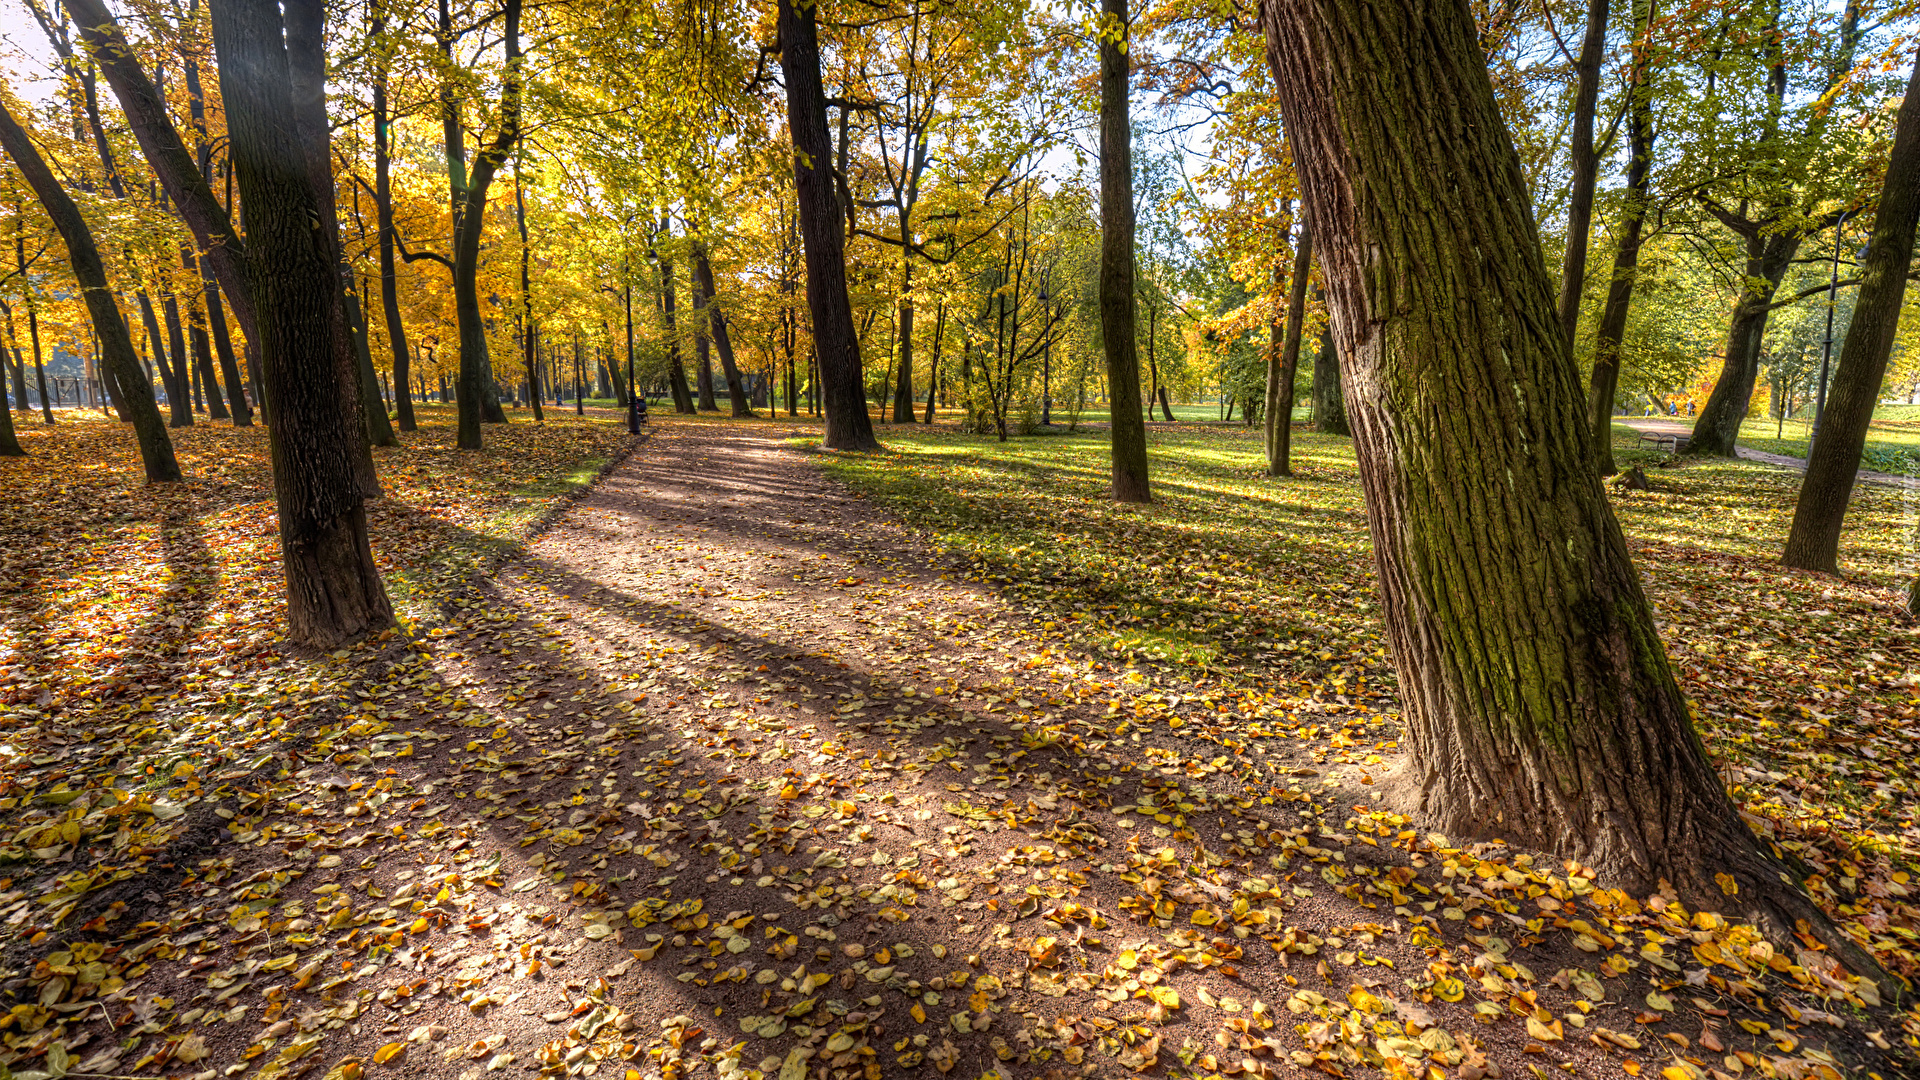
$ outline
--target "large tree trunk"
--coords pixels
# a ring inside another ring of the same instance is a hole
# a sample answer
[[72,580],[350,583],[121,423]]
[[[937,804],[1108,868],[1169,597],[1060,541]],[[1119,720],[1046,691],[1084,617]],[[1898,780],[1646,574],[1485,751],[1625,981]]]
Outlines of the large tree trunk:
[[284,27],[275,5],[257,0],[216,0],[211,11],[233,162],[247,211],[249,277],[261,334],[261,361],[269,399],[274,404],[270,441],[287,587],[289,637],[310,647],[330,648],[391,624],[390,604],[370,553],[357,457],[363,445],[362,422],[352,407],[356,399],[344,393],[341,364],[350,360],[337,259],[336,240],[313,223],[324,219],[315,198],[307,125],[297,116],[286,44],[300,19]]
[[1597,474],[1610,477],[1617,472],[1613,451],[1613,416],[1619,372],[1620,352],[1636,280],[1647,202],[1654,135],[1649,80],[1649,59],[1645,45],[1652,13],[1651,0],[1634,0],[1635,62],[1629,88],[1628,120],[1629,156],[1626,191],[1612,275],[1597,336],[1588,396],[1588,420]]
[[713,303],[716,298],[715,281],[709,258],[704,248],[698,248],[695,257],[696,286],[704,301],[706,320],[711,329],[713,340],[719,352],[723,374],[729,394],[732,417],[750,417],[754,415],[746,395],[737,365],[725,316]]
[[[393,355],[392,369],[396,386],[409,389],[399,394],[395,404],[399,430],[406,433],[416,430],[417,423],[412,400],[409,364],[410,358],[405,326],[397,294],[396,240],[391,189],[391,164],[386,62],[382,58],[375,63],[372,92],[372,121],[374,129],[375,201],[379,238],[380,294],[389,342]],[[384,0],[376,0],[370,36],[383,57],[386,46]]]
[[1278,93],[1333,308],[1388,635],[1404,696],[1411,809],[1452,836],[1488,836],[1577,858],[1638,894],[1669,881],[1691,908],[1737,911],[1784,943],[1803,918],[1857,971],[1879,974],[1871,959],[1833,926],[1742,821],[1696,735],[1621,532],[1590,462],[1577,367],[1559,327],[1519,160],[1496,102],[1470,10],[1464,0],[1268,0],[1262,15],[1278,74]]
[[334,259],[336,302],[330,309],[340,321],[330,339],[336,351],[334,367],[344,410],[358,422],[365,437],[356,443],[356,471],[363,495],[372,499],[382,495],[369,447],[397,445],[371,365],[350,268],[343,259],[335,207],[335,190],[330,149],[330,125],[326,110],[326,59],[323,42],[325,15],[324,0],[285,0],[285,60],[290,78],[291,120],[299,126],[293,134],[294,144],[302,150],[317,217],[314,232]]
[[1756,234],[1747,238],[1746,283],[1736,304],[1723,350],[1723,366],[1696,421],[1688,447],[1690,453],[1724,457],[1735,457],[1740,428],[1746,417],[1758,373],[1763,340],[1773,298],[1801,243],[1798,233]]
[[831,170],[832,147],[827,129],[817,33],[817,4],[802,0],[777,0],[779,38],[794,159],[796,198],[807,267],[806,286],[826,415],[822,446],[833,450],[870,451],[879,449],[865,401],[862,364],[847,291],[844,240]]
[[1265,429],[1269,476],[1292,476],[1290,460],[1291,422],[1313,244],[1311,232],[1303,221],[1292,270],[1284,341],[1270,369],[1266,403],[1268,411]]
[[1598,159],[1595,151],[1593,133],[1595,110],[1609,14],[1609,0],[1588,0],[1587,23],[1577,64],[1575,111],[1572,120],[1570,156],[1571,178],[1568,213],[1568,229],[1557,312],[1562,334],[1571,345],[1577,328],[1584,287]]
[[155,401],[150,380],[141,371],[130,334],[116,302],[90,230],[78,207],[61,187],[28,136],[5,107],[0,104],[0,144],[40,202],[68,248],[69,262],[82,293],[97,335],[106,378],[116,380],[141,452],[146,478],[151,482],[177,481],[182,477],[166,428]]
[[189,225],[201,250],[206,251],[243,334],[250,340],[256,338],[251,300],[247,294],[243,243],[168,114],[165,99],[141,65],[139,52],[131,48],[101,0],[67,0],[66,5],[79,28],[81,39],[107,79],[146,158],[180,216]]
[[1131,163],[1129,15],[1128,0],[1102,0],[1099,33],[1100,94],[1100,185],[1102,236],[1098,290],[1109,389],[1112,451],[1112,498],[1120,503],[1152,502],[1140,389],[1134,286],[1135,234]]
[[1896,132],[1867,253],[1862,260],[1859,293],[1807,465],[1783,559],[1787,566],[1836,574],[1840,535],[1873,413],[1885,377],[1904,300],[1907,273],[1920,212],[1920,61],[1918,57],[1897,119]]

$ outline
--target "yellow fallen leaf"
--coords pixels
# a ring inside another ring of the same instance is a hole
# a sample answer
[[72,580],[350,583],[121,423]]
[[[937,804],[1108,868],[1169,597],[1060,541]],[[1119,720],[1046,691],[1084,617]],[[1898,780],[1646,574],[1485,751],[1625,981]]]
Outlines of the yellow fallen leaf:
[[384,1064],[402,1055],[406,1048],[406,1044],[402,1042],[393,1042],[380,1047],[373,1055],[373,1061],[377,1064]]
[[1559,1020],[1554,1020],[1550,1023],[1545,1023],[1533,1016],[1529,1016],[1526,1021],[1526,1029],[1530,1037],[1541,1042],[1550,1042],[1561,1041],[1563,1037],[1561,1024]]

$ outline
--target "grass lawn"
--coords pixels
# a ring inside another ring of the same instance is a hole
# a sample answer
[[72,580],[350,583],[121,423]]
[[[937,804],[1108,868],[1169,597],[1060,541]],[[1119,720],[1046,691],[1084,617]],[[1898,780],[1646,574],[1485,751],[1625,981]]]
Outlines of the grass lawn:
[[[1268,479],[1255,433],[1213,428],[1150,435],[1155,505],[1128,508],[1107,502],[1109,447],[1099,434],[997,442],[943,431],[888,431],[884,456],[833,458],[831,471],[897,512],[941,548],[966,557],[975,576],[1020,599],[1060,635],[1062,643],[1206,685],[1256,688],[1286,701],[1365,704],[1391,715],[1398,706],[1374,591],[1371,547],[1349,440],[1296,432],[1296,478]],[[1672,468],[1622,427],[1621,460],[1648,463],[1653,492],[1618,492],[1614,500],[1683,686],[1696,706],[1702,731],[1738,799],[1784,843],[1821,869],[1809,886],[1829,907],[1917,971],[1910,949],[1920,913],[1901,899],[1868,902],[1857,891],[1864,876],[1897,883],[1920,871],[1914,762],[1920,747],[1920,636],[1897,608],[1897,588],[1916,569],[1915,506],[1887,488],[1861,488],[1841,548],[1845,580],[1788,571],[1777,566],[1798,478],[1749,463],[1686,461]]]
[[[1897,419],[1886,415],[1909,407],[1882,407],[1871,424],[1864,449],[1862,467],[1871,470],[1909,476],[1920,476],[1920,415]],[[1746,421],[1742,427],[1739,444],[1756,450],[1805,458],[1809,443],[1810,423],[1802,420],[1788,420],[1783,424],[1771,418]]]

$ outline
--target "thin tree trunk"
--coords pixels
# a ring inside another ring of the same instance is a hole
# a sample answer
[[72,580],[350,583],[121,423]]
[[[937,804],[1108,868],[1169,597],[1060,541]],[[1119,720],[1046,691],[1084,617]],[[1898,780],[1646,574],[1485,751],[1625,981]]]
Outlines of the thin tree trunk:
[[[1315,430],[1319,433],[1350,436],[1351,432],[1348,422],[1338,360],[1334,345],[1334,334],[1330,323],[1323,331],[1315,357],[1313,375],[1313,410]],[[1324,290],[1317,289],[1316,293],[1324,303]]]
[[197,255],[195,262],[203,281],[208,326],[226,390],[229,411],[235,427],[252,426],[252,411],[244,390],[244,381],[235,357],[219,286],[208,259]]
[[1276,476],[1292,476],[1290,460],[1291,422],[1313,244],[1311,232],[1303,221],[1292,270],[1285,337],[1267,396],[1269,413],[1266,426],[1269,474]]
[[1102,237],[1099,277],[1099,303],[1110,394],[1112,457],[1112,498],[1121,503],[1152,502],[1139,381],[1134,288],[1135,232],[1131,163],[1129,13],[1128,0],[1101,0],[1102,23],[1099,28],[1100,89],[1100,185]]
[[[206,391],[210,419],[223,420],[231,418],[215,374],[213,351],[209,334],[213,299],[208,297],[206,311],[190,307],[188,332],[194,362]],[[181,251],[183,268],[190,273],[198,274],[199,262],[189,246],[183,245]]]
[[924,423],[930,425],[935,422],[935,402],[939,384],[941,355],[944,336],[945,306],[942,302],[936,308],[936,324],[930,361],[930,367]]
[[[410,353],[397,293],[396,239],[391,188],[390,120],[388,114],[385,26],[385,0],[375,0],[370,36],[379,55],[374,66],[372,94],[372,119],[374,130],[375,190],[374,195],[378,232],[381,301],[393,360],[394,381],[398,387],[411,386],[409,367]],[[417,422],[410,393],[401,393],[396,402],[398,429],[404,433],[416,430]]]
[[311,127],[295,100],[289,50],[317,49],[318,21],[291,9],[312,0],[294,0],[284,27],[274,4],[223,2],[212,5],[214,35],[233,160],[247,212],[250,285],[259,317],[263,374],[274,409],[269,432],[287,588],[289,637],[313,648],[330,648],[386,627],[392,622],[391,607],[370,553],[359,465],[363,422],[352,407],[358,400],[345,392],[341,366],[351,358],[340,278],[336,239],[313,224],[324,219],[316,198]]
[[698,256],[696,256],[693,279],[690,283],[693,305],[696,387],[699,412],[718,412],[711,361],[710,319],[707,307],[707,291],[700,278],[698,270]]
[[1783,560],[1786,566],[1837,574],[1840,536],[1875,405],[1880,396],[1904,300],[1907,273],[1920,213],[1920,61],[1917,57],[1898,115],[1896,131],[1868,249],[1861,266],[1861,283],[1816,439],[1811,448]]
[[[49,401],[43,361],[43,351],[39,331],[37,303],[31,279],[28,275],[29,262],[26,257],[24,236],[16,231],[16,260],[17,272],[22,281],[24,305],[26,309],[29,337],[44,423],[51,427],[55,421]],[[22,370],[17,384],[20,390],[21,404],[25,405],[24,374]]]
[[909,423],[914,422],[913,377],[914,304],[909,292],[911,285],[911,250],[905,245],[911,234],[903,228],[902,258],[900,296],[897,306],[898,348],[899,359],[893,398],[892,423]]
[[68,247],[69,262],[82,292],[97,335],[107,377],[116,379],[139,445],[148,482],[175,482],[182,477],[166,428],[153,397],[151,383],[141,375],[131,336],[116,302],[91,233],[78,207],[60,186],[29,137],[5,106],[0,104],[0,144],[40,202]]
[[686,415],[694,414],[696,409],[687,381],[686,373],[680,350],[680,341],[677,327],[675,271],[672,261],[656,252],[656,259],[659,267],[661,294],[661,306],[665,325],[669,363],[668,382],[676,413]]
[[1571,345],[1577,328],[1583,291],[1598,163],[1593,136],[1595,110],[1609,14],[1609,0],[1588,0],[1587,23],[1576,68],[1576,96],[1571,135],[1570,160],[1571,176],[1567,239],[1557,313],[1563,335]]
[[1629,156],[1627,183],[1613,271],[1598,332],[1589,387],[1588,420],[1596,470],[1601,477],[1617,473],[1613,452],[1612,425],[1622,343],[1635,284],[1645,216],[1654,138],[1652,122],[1647,49],[1644,42],[1650,31],[1652,0],[1633,0],[1636,40],[1628,110]]
[[186,345],[177,297],[168,286],[162,290],[161,312],[167,337],[167,349],[175,382],[181,390],[181,404],[185,410],[175,409],[173,415],[173,426],[191,426],[194,422],[196,400],[192,364]]
[[817,33],[817,5],[803,0],[776,0],[790,133],[795,152],[795,189],[807,268],[806,283],[820,383],[824,392],[826,420],[822,445],[829,449],[867,452],[880,449],[865,402],[862,365],[847,289],[843,234],[830,166],[833,150],[827,129]]
[[1859,972],[1882,975],[1865,952],[1837,931],[1742,820],[1696,734],[1616,519],[1590,464],[1577,367],[1559,327],[1520,163],[1497,104],[1471,12],[1464,0],[1268,0],[1263,16],[1279,99],[1292,145],[1314,148],[1296,159],[1334,313],[1388,636],[1402,688],[1410,758],[1403,788],[1416,814],[1454,837],[1489,836],[1578,858],[1633,895],[1670,883],[1691,909],[1736,911],[1785,943],[1802,919]]
[[536,326],[533,316],[531,292],[531,256],[524,197],[524,184],[520,170],[523,151],[516,150],[514,162],[514,180],[516,219],[520,242],[521,327],[524,364],[528,386],[528,394],[536,422],[544,422],[539,379],[536,367]]
[[187,354],[177,300],[170,288],[163,287],[161,294],[160,312],[166,340],[166,348],[164,354],[156,347],[156,356],[162,358],[171,376],[170,385],[179,391],[177,399],[169,400],[173,404],[171,426],[178,427],[191,426],[194,422],[194,406],[190,359]]
[[736,362],[724,313],[715,306],[715,281],[709,258],[703,247],[696,251],[697,288],[704,296],[707,321],[712,331],[714,343],[718,350],[730,399],[731,415],[737,418],[755,416],[747,398]]
[[246,293],[243,243],[170,117],[164,97],[141,66],[140,53],[130,47],[102,0],[65,0],[83,41],[117,97],[140,147],[174,207],[189,226],[201,251],[206,251],[243,334],[251,341],[256,338],[251,299]]
[[142,288],[136,295],[151,354],[168,401],[171,427],[182,427],[191,425],[191,408],[188,395],[179,384],[176,368],[170,362],[166,352],[166,344],[154,304],[146,291]]
[[[500,127],[493,140],[476,155],[470,175],[460,177],[452,192],[457,204],[452,280],[459,337],[458,447],[475,450],[482,449],[481,423],[506,421],[490,386],[487,334],[477,290],[477,275],[488,189],[500,165],[518,140],[520,128],[519,26],[522,0],[503,0],[506,71],[500,101]],[[451,111],[445,119],[449,162],[464,154],[457,111]],[[443,35],[449,33],[444,1],[442,5]],[[450,169],[450,182],[465,169]]]

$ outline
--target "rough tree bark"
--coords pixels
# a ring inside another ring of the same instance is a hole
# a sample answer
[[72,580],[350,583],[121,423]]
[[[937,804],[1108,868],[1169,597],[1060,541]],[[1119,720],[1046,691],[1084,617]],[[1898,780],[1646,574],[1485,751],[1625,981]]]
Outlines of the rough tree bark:
[[1306,302],[1307,287],[1311,266],[1313,242],[1311,231],[1303,222],[1292,269],[1284,340],[1269,370],[1266,404],[1268,412],[1265,432],[1269,476],[1292,476],[1290,460],[1291,421]]
[[1332,305],[1388,635],[1404,694],[1410,755],[1405,780],[1413,811],[1452,835],[1486,836],[1575,856],[1636,893],[1669,882],[1691,907],[1742,914],[1785,943],[1803,919],[1858,973],[1881,975],[1869,956],[1836,930],[1741,819],[1696,735],[1621,533],[1589,458],[1577,367],[1559,325],[1519,161],[1498,106],[1465,0],[1266,0],[1262,18],[1279,74],[1277,89]]
[[1598,161],[1593,140],[1594,117],[1609,14],[1609,0],[1589,0],[1586,26],[1576,68],[1576,96],[1570,143],[1571,178],[1568,213],[1568,229],[1557,313],[1563,336],[1571,345],[1577,329],[1584,286]]
[[377,499],[382,494],[369,447],[398,445],[372,368],[351,270],[342,255],[335,204],[335,189],[330,148],[330,126],[326,108],[326,58],[323,41],[325,18],[325,0],[285,0],[285,57],[291,82],[289,87],[295,143],[302,151],[315,207],[318,239],[333,254],[338,302],[332,309],[341,322],[332,340],[337,352],[334,368],[345,410],[358,421],[365,435],[356,452],[356,470],[364,497]]
[[117,384],[140,449],[148,482],[170,482],[182,479],[179,466],[152,391],[151,382],[140,367],[131,336],[109,284],[90,229],[76,204],[60,185],[25,132],[5,107],[0,105],[0,144],[34,193],[67,246],[70,266],[81,289],[97,337],[106,377]]
[[1852,318],[1834,373],[1818,434],[1811,448],[1783,560],[1786,566],[1837,574],[1839,539],[1872,416],[1885,377],[1905,295],[1907,274],[1920,213],[1920,61],[1917,57],[1897,119],[1895,137],[1867,251],[1860,270],[1861,281]]
[[1134,286],[1135,232],[1131,162],[1129,16],[1128,0],[1102,0],[1099,33],[1100,95],[1100,185],[1102,236],[1098,290],[1110,398],[1113,499],[1125,503],[1152,502],[1140,389]]
[[326,649],[390,625],[391,607],[370,553],[363,496],[357,480],[356,448],[362,447],[361,423],[341,385],[340,364],[351,351],[337,339],[347,331],[334,241],[313,223],[322,220],[294,98],[286,38],[278,6],[270,0],[217,0],[212,4],[213,30],[233,160],[247,212],[249,282],[260,329],[263,376],[274,412],[269,434],[287,586],[289,635],[295,642]]
[[822,445],[830,449],[870,452],[879,449],[865,401],[862,362],[847,290],[843,235],[831,170],[832,148],[827,128],[817,32],[818,4],[804,0],[778,0],[778,30],[786,92],[790,133],[794,147],[795,189],[807,269],[806,286],[826,415]]
[[1646,37],[1651,28],[1651,0],[1634,0],[1634,64],[1629,86],[1628,121],[1629,160],[1615,260],[1595,345],[1594,361],[1589,384],[1588,419],[1597,474],[1610,477],[1618,471],[1613,454],[1613,415],[1619,371],[1620,351],[1637,277],[1637,265],[1642,245],[1654,138]]

